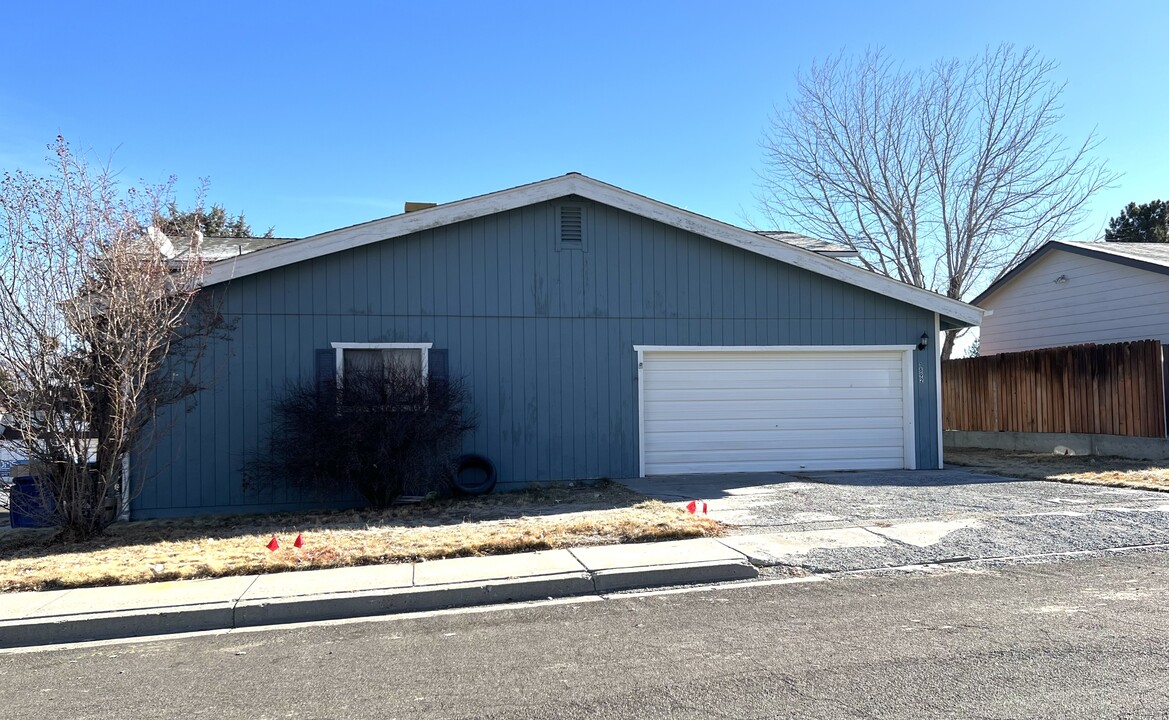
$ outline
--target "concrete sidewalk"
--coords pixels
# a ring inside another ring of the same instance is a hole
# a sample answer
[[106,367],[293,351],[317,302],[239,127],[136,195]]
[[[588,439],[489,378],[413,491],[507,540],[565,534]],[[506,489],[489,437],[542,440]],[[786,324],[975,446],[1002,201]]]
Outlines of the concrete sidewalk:
[[631,589],[749,579],[759,573],[744,554],[713,538],[665,542],[593,547],[399,564],[54,591],[0,594],[0,648],[6,648],[370,616],[614,592]]

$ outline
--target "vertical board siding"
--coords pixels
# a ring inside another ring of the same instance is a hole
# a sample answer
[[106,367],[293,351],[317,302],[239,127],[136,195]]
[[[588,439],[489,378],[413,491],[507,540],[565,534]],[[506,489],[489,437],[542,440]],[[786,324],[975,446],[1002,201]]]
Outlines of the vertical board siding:
[[1099,345],[1081,345],[946,361],[942,363],[944,430],[1089,433],[1150,437],[1166,437],[1165,365],[1160,341],[1154,340]]
[[[195,411],[169,413],[174,427],[137,464],[139,473],[153,475],[153,486],[134,503],[135,517],[353,504],[354,498],[314,498],[290,488],[272,492],[244,491],[242,464],[262,447],[271,429],[271,404],[287,381],[313,378],[315,352],[337,342],[428,342],[448,352],[449,372],[467,378],[480,425],[464,442],[464,450],[485,453],[497,464],[503,488],[538,481],[638,475],[637,345],[916,345],[922,332],[933,332],[933,313],[607,206],[586,203],[586,249],[556,249],[555,203],[544,203],[350,250],[235,280],[222,286],[224,313],[234,325],[232,340],[216,346],[210,387],[198,395]],[[934,342],[928,350],[914,352],[914,408],[918,467],[937,466]]]

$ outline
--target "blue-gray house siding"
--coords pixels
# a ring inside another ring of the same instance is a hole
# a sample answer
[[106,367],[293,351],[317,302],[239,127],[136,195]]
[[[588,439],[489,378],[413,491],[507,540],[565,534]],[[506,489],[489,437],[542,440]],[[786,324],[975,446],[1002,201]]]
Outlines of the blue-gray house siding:
[[[639,473],[636,345],[916,345],[923,332],[934,336],[934,312],[605,205],[581,200],[586,210],[584,249],[559,248],[556,227],[558,202],[546,202],[342,251],[232,280],[214,287],[222,296],[222,313],[234,326],[231,339],[212,342],[202,368],[206,386],[190,408],[173,409],[160,419],[154,444],[134,459],[135,472],[147,481],[132,505],[133,517],[292,509],[322,502],[290,490],[246,492],[242,483],[242,463],[260,448],[270,429],[270,404],[287,380],[313,377],[316,351],[338,342],[428,342],[449,352],[449,373],[467,377],[480,425],[466,440],[466,449],[492,457],[504,488],[538,481],[635,476]],[[914,411],[918,468],[938,466],[935,336],[928,350],[914,352]]]

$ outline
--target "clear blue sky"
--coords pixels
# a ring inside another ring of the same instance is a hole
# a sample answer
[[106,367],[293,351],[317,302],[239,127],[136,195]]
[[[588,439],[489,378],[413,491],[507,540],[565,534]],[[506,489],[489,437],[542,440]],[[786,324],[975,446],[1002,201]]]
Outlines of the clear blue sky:
[[254,229],[275,226],[278,236],[303,236],[399,212],[404,200],[447,201],[575,171],[736,224],[759,219],[754,198],[762,132],[774,105],[784,103],[798,69],[838,50],[880,45],[908,64],[925,64],[944,56],[969,56],[1002,41],[1035,46],[1068,82],[1062,131],[1077,140],[1096,127],[1104,140],[1099,152],[1123,178],[1093,203],[1091,220],[1076,239],[1093,239],[1126,202],[1169,197],[1168,2],[937,2],[917,3],[745,2],[594,3],[368,2],[9,3],[0,48],[0,169],[36,166],[56,133],[112,162],[128,183],[177,175],[188,192],[204,176],[212,182],[209,199],[246,214]]

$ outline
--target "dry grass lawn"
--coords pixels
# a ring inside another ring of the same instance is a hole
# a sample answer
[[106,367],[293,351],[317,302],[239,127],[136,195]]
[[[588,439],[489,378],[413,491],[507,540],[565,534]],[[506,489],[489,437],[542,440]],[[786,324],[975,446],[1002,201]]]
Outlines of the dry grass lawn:
[[1169,491],[1169,461],[1145,461],[1106,456],[1067,456],[1050,454],[966,448],[945,450],[945,459],[947,463],[976,467],[992,474],[1018,478],[1047,480],[1064,482]]
[[[713,536],[722,532],[719,523],[657,501],[650,501],[615,483],[605,482],[597,486],[559,487],[401,506],[383,512],[355,511],[241,516],[127,523],[113,526],[104,537],[79,545],[53,544],[51,530],[0,533],[0,592],[55,589],[415,561],[465,556],[499,554],[579,546]],[[266,546],[274,534],[282,546],[272,553]],[[303,533],[303,549],[292,546],[297,533]]]

